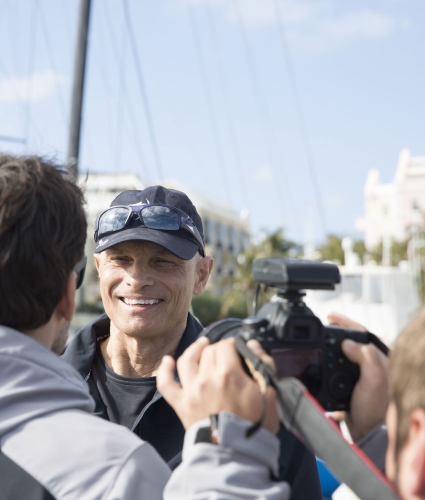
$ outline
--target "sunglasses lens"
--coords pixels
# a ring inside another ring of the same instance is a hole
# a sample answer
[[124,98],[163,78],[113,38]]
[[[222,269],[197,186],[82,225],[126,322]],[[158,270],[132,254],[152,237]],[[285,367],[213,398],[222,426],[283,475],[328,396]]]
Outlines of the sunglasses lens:
[[76,289],[79,289],[81,286],[83,282],[85,273],[85,267],[78,273],[76,285]]
[[124,228],[129,212],[128,208],[119,207],[114,209],[109,210],[103,214],[99,220],[99,227],[98,231],[99,237],[104,234],[110,232],[118,231]]
[[152,229],[167,230],[178,230],[180,226],[179,225],[179,217],[178,213],[171,209],[167,207],[159,206],[149,206],[142,209],[142,214],[143,222],[145,226]]
[[87,261],[87,257],[85,256],[79,261],[78,261],[74,267],[74,271],[77,273],[76,288],[80,288],[83,282],[84,278]]

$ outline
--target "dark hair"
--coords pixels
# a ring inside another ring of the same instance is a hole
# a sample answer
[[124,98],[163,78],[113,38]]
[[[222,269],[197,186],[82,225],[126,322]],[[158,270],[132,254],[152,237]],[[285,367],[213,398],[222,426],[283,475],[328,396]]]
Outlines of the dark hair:
[[35,329],[48,322],[62,297],[69,275],[74,266],[83,255],[87,228],[87,223],[83,207],[84,197],[81,189],[72,182],[66,169],[46,159],[35,156],[22,157],[0,154],[0,324],[22,331]]

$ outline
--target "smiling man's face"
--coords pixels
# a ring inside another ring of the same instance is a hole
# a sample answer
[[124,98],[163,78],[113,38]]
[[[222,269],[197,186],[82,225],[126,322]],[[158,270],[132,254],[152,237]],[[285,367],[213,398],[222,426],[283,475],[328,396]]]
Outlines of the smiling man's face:
[[121,332],[126,335],[139,338],[150,338],[168,335],[173,331],[180,335],[184,330],[193,294],[200,294],[205,287],[210,269],[208,257],[204,258],[197,254],[190,260],[182,260],[158,245],[152,243],[139,241],[122,243],[95,255],[96,266],[99,273],[101,296],[105,310],[113,325]]

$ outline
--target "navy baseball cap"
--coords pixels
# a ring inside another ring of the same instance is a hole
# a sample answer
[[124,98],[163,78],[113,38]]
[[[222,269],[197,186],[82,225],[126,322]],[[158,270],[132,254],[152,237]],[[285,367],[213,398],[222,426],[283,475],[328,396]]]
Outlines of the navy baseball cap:
[[[95,234],[95,253],[99,253],[118,244],[129,241],[145,241],[157,244],[184,260],[191,260],[199,250],[203,256],[204,248],[193,234],[188,230],[181,228],[177,230],[169,230],[153,229],[140,226],[140,219],[133,215],[124,228],[97,239]],[[159,185],[147,187],[143,190],[128,190],[121,193],[112,201],[109,208],[117,206],[164,204],[176,208],[189,216],[204,242],[202,221],[195,207],[187,195],[180,191],[166,188]]]

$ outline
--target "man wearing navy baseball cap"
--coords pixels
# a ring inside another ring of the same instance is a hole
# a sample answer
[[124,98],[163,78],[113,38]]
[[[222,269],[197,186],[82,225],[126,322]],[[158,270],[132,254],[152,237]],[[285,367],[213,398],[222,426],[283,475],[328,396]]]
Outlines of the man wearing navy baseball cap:
[[[204,327],[189,313],[192,296],[201,293],[205,288],[213,266],[213,258],[205,253],[202,221],[195,207],[185,193],[160,186],[152,186],[140,191],[124,191],[115,198],[107,209],[100,214],[95,225],[95,261],[99,276],[101,295],[105,313],[77,333],[64,354],[64,358],[77,369],[87,381],[96,405],[95,414],[111,421],[125,426],[153,445],[172,469],[180,463],[183,445],[184,429],[177,415],[156,389],[156,373],[164,355],[170,355],[177,359],[199,336]],[[281,430],[280,477],[289,481],[293,487],[291,498],[320,499],[321,495],[314,457],[291,435]]]

